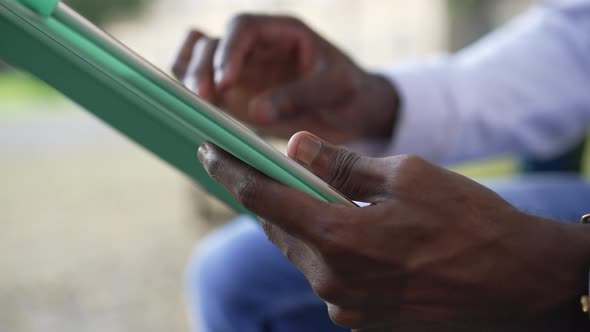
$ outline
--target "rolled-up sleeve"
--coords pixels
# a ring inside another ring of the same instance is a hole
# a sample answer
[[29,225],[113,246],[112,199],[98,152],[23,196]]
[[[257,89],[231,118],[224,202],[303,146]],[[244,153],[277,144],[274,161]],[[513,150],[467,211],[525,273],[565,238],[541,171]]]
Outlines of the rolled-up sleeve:
[[401,111],[394,135],[388,142],[374,142],[372,153],[385,155],[406,153],[419,155],[434,162],[444,163],[501,154],[527,155],[542,159],[554,156],[575,143],[584,136],[590,124],[590,1],[573,1],[547,2],[534,8],[518,19],[459,53],[404,65],[382,72],[398,90],[402,101]]

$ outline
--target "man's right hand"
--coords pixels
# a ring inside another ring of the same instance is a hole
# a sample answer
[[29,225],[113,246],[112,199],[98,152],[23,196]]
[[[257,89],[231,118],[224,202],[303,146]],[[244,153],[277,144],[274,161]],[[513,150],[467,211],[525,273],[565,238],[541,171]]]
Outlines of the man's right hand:
[[233,116],[254,126],[265,134],[286,138],[301,130],[319,132],[332,143],[345,143],[358,139],[389,137],[392,133],[399,108],[399,99],[394,87],[384,78],[364,71],[342,52],[297,19],[282,16],[240,15],[230,21],[225,35],[221,39],[210,38],[197,31],[192,31],[184,42],[173,68],[174,75],[200,96],[221,107]]

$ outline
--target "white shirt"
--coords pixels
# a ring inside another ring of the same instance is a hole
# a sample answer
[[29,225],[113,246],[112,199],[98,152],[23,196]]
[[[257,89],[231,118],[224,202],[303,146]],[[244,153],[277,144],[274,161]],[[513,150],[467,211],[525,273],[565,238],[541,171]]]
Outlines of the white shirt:
[[532,9],[524,15],[470,47],[454,55],[404,65],[385,72],[401,95],[402,105],[394,136],[390,141],[362,145],[369,154],[415,154],[434,162],[445,163],[500,154],[515,154],[531,156],[541,159],[550,158],[570,147],[582,138],[590,126],[590,0],[547,2]]

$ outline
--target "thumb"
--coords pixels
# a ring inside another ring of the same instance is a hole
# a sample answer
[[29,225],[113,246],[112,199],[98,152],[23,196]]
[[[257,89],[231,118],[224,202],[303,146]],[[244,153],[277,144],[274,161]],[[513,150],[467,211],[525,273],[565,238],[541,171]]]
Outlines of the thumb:
[[288,155],[345,195],[354,200],[372,203],[376,203],[390,196],[388,190],[388,167],[385,159],[378,159],[361,156],[355,153],[328,143],[308,132],[299,132],[291,137],[288,146]]
[[265,124],[271,124],[277,122],[296,118],[311,112],[318,111],[318,109],[327,108],[337,102],[345,96],[349,95],[350,90],[353,89],[352,84],[348,84],[343,74],[338,74],[322,73],[318,72],[309,75],[300,79],[272,89],[261,94],[253,99],[249,106],[249,116],[254,123]]

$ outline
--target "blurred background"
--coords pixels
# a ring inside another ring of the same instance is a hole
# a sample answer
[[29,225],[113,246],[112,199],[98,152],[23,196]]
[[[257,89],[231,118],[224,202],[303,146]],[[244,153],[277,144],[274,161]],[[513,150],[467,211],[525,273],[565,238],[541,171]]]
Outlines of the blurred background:
[[[228,213],[217,207],[179,173],[95,119],[42,83],[4,64],[0,64],[0,331],[22,332],[37,331],[189,331],[184,295],[184,267],[194,245],[211,228],[215,219],[222,220]],[[162,68],[168,68],[180,43],[191,26],[216,35],[222,33],[226,22],[235,14],[243,11],[292,14],[298,16],[349,53],[368,69],[395,64],[405,60],[459,49],[526,8],[532,0],[439,0],[100,0],[69,0],[72,6]],[[490,176],[515,171],[516,163],[512,158],[458,168],[470,176]]]

